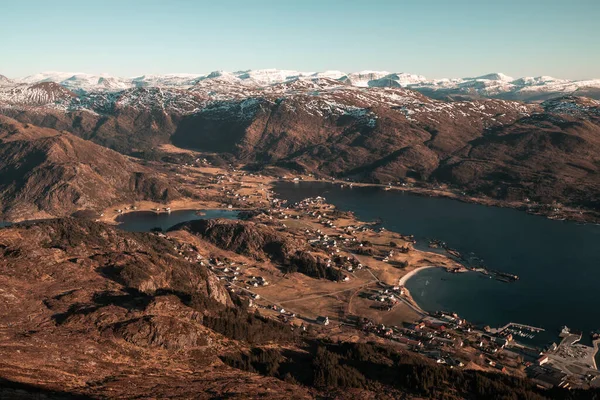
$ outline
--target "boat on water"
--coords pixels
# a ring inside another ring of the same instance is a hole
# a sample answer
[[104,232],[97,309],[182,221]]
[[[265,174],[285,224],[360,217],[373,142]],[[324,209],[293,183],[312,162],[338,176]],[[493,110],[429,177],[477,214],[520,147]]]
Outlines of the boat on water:
[[491,272],[492,272],[497,280],[504,282],[513,282],[519,280],[519,279],[518,275],[513,274],[499,271],[492,270]]

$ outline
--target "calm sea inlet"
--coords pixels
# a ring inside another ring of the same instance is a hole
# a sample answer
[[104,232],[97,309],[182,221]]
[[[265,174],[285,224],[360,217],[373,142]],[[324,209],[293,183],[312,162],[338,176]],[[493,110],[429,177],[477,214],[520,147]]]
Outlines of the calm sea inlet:
[[342,210],[353,211],[358,218],[364,221],[379,220],[386,229],[416,236],[418,249],[428,250],[428,239],[440,240],[467,256],[482,260],[487,268],[516,274],[521,278],[517,282],[505,283],[474,272],[451,274],[439,268],[424,269],[409,280],[406,285],[417,302],[424,310],[431,312],[441,310],[455,312],[473,323],[500,327],[511,321],[545,328],[546,332],[537,336],[536,344],[557,340],[557,335],[563,324],[583,333],[584,342],[589,343],[589,333],[600,328],[600,226],[563,221],[555,221],[511,209],[477,205],[444,198],[426,197],[398,191],[385,191],[376,187],[345,188],[327,183],[279,183],[274,189],[279,196],[292,202],[319,195]]

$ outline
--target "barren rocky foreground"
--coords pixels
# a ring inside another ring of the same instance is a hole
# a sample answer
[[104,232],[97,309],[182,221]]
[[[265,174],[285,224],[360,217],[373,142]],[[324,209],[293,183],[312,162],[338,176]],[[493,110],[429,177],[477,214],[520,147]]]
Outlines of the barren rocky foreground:
[[[202,266],[185,261],[178,253],[176,242],[149,234],[128,234],[104,225],[65,219],[5,229],[0,233],[2,252],[1,294],[2,334],[0,373],[4,380],[39,387],[39,391],[52,391],[103,398],[194,398],[245,397],[249,394],[259,395],[275,391],[275,397],[286,398],[286,384],[270,378],[262,378],[227,367],[219,360],[218,355],[238,349],[242,345],[206,327],[202,320],[234,304],[215,276]],[[295,397],[306,397],[306,391],[294,388]],[[14,398],[9,389],[2,389],[2,398]]]
[[[175,235],[126,233],[104,224],[72,219],[60,219],[44,222],[20,224],[0,230],[1,269],[1,290],[0,395],[4,398],[214,398],[448,398],[483,398],[493,393],[494,398],[588,398],[592,393],[542,392],[525,380],[495,373],[449,370],[410,352],[373,340],[330,341],[318,328],[301,329],[246,311],[248,303],[235,294],[230,294],[206,265],[212,265],[217,255],[224,261],[238,256],[225,249],[221,250],[197,237],[184,240],[186,231],[174,231]],[[253,234],[248,240],[263,240]]]

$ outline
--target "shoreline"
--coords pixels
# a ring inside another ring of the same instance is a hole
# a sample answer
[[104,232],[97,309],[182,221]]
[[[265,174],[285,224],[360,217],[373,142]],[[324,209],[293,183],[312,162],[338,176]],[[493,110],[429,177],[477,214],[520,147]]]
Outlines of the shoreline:
[[[276,184],[281,183],[290,183],[297,184],[302,182],[311,183],[324,183],[332,185],[342,185],[349,188],[356,187],[371,187],[429,197],[444,198],[470,204],[511,209],[557,221],[568,221],[583,224],[600,224],[600,212],[586,208],[580,209],[565,207],[559,211],[554,210],[547,205],[534,204],[521,201],[512,201],[502,200],[486,197],[474,197],[460,194],[448,189],[437,189],[425,187],[414,187],[393,185],[368,182],[351,182],[338,179],[322,179],[299,175],[299,182],[289,178],[281,178],[265,175],[263,183],[269,190],[273,191]],[[101,211],[105,215],[98,217],[97,221],[111,224],[115,224],[115,220],[117,216],[137,211],[151,211],[155,208],[171,207],[171,211],[176,211],[188,209],[225,209],[222,205],[212,201],[194,200],[190,198],[183,198],[165,204],[146,200],[114,204],[105,208]],[[40,219],[47,219],[60,217],[55,215],[37,215],[28,217],[6,218],[1,222],[16,223]],[[133,203],[144,204],[136,210],[124,209]],[[237,207],[238,210],[251,210],[255,207]],[[117,213],[115,209],[123,209],[122,213]]]
[[337,179],[333,180],[310,178],[304,178],[299,181],[295,181],[287,179],[275,179],[272,183],[297,183],[301,182],[322,183],[326,183],[334,185],[339,185],[361,187],[374,187],[429,197],[445,198],[471,204],[476,204],[485,206],[512,209],[532,215],[543,217],[547,219],[559,221],[569,221],[588,224],[600,224],[600,213],[590,209],[575,209],[567,207],[563,209],[563,213],[557,215],[555,211],[542,209],[530,210],[529,206],[535,206],[542,208],[545,206],[535,203],[531,204],[523,201],[512,201],[502,200],[486,197],[475,197],[457,194],[449,190],[439,189],[435,189],[424,187],[406,187],[384,184],[364,182],[350,182]]
[[[189,211],[200,212],[213,210],[236,211],[253,210],[253,208],[236,207],[230,208],[219,206],[193,204],[175,205],[163,204],[158,207],[159,203],[155,203],[156,206],[146,206],[135,209],[130,209],[124,210],[120,213],[115,212],[115,205],[104,210],[104,216],[97,219],[97,221],[113,225],[119,225],[118,218],[125,215],[138,212],[145,212],[154,213],[158,215],[163,214],[169,214],[173,212]],[[171,211],[165,211],[164,207],[169,207]],[[155,208],[160,208],[160,211],[156,211]]]
[[406,274],[400,278],[399,283],[398,281],[399,286],[406,286],[407,281],[418,273],[423,271],[427,269],[436,268],[446,268],[442,266],[429,265],[431,266],[424,266],[418,267],[410,271]]
[[248,209],[238,208],[206,208],[208,207],[194,208],[183,207],[181,208],[173,208],[168,211],[162,209],[158,211],[151,209],[144,209],[128,210],[117,215],[113,217],[111,221],[99,221],[101,222],[110,223],[117,226],[121,225],[123,222],[119,222],[119,218],[133,214],[138,213],[145,213],[149,215],[151,214],[156,216],[169,215],[173,213],[180,212],[192,212],[196,215],[200,217],[205,216],[207,212],[214,211],[224,211],[239,212]]
[[431,316],[431,314],[422,308],[418,303],[413,297],[410,291],[406,286],[406,282],[419,273],[427,269],[438,268],[446,268],[442,266],[430,265],[425,266],[418,267],[412,270],[400,278],[399,283],[398,281],[399,286],[403,288],[405,292],[403,299],[406,304],[422,316]]

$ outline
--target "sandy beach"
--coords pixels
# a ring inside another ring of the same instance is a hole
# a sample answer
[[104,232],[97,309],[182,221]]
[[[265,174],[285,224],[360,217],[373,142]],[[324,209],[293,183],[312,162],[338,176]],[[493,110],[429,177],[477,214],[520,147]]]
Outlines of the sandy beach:
[[401,286],[405,286],[407,281],[416,274],[426,269],[433,268],[443,268],[443,267],[431,265],[432,266],[426,266],[418,267],[414,269],[406,274],[401,278],[400,277],[399,284]]

